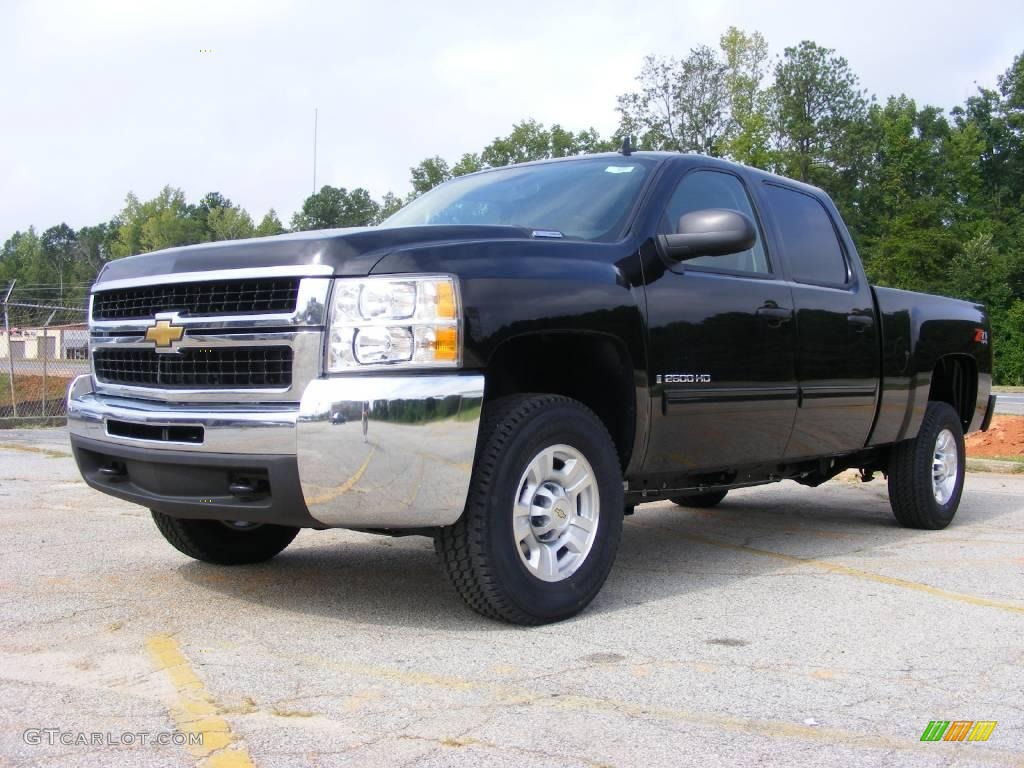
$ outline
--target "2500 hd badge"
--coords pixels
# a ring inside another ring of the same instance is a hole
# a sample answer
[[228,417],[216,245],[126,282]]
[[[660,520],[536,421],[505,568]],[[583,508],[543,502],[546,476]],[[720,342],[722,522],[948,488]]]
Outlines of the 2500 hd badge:
[[712,379],[710,374],[668,374],[662,375],[660,374],[656,376],[656,383],[661,384],[681,384],[704,383],[711,383]]

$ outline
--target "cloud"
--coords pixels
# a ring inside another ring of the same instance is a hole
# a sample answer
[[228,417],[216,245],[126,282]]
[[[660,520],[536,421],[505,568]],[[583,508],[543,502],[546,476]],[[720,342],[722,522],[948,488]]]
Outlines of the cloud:
[[313,110],[319,108],[318,184],[367,187],[375,196],[408,190],[409,167],[436,153],[452,161],[508,132],[513,122],[530,117],[574,130],[593,126],[606,133],[615,128],[615,96],[630,88],[645,53],[681,55],[697,44],[713,45],[729,24],[764,31],[774,54],[806,37],[839,50],[874,94],[902,93],[949,108],[973,91],[973,81],[990,84],[1021,50],[1014,32],[1024,27],[1024,5],[978,0],[967,15],[930,3],[926,8],[869,0],[850,6],[799,0],[753,4],[734,2],[704,3],[657,0],[568,2],[525,0],[512,4],[393,2],[388,3],[280,2],[71,2],[62,3],[14,4],[0,9],[0,65],[6,89],[0,107],[0,238],[32,224],[43,228],[64,220],[76,227],[110,218],[130,189],[145,199],[168,183],[184,188],[192,200],[215,189],[259,215],[274,206],[285,221],[312,189]]

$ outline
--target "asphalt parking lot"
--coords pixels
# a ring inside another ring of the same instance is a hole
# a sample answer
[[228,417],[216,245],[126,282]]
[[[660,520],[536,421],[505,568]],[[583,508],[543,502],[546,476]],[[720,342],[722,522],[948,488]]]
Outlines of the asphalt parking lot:
[[[1024,476],[970,474],[958,520],[944,532],[917,532],[894,526],[883,485],[837,480],[815,490],[787,484],[733,493],[718,509],[684,511],[667,504],[645,505],[627,520],[618,562],[603,592],[584,615],[559,625],[524,630],[483,620],[461,605],[424,538],[392,539],[340,531],[304,532],[279,558],[261,566],[221,569],[189,561],[161,540],[145,510],[95,493],[79,480],[61,429],[0,432],[0,765],[89,766],[615,766],[1024,765]],[[922,742],[919,737],[931,720],[997,721],[988,742]],[[203,746],[126,744],[124,735],[178,730],[204,732]],[[102,745],[50,743],[29,728],[104,735]]]

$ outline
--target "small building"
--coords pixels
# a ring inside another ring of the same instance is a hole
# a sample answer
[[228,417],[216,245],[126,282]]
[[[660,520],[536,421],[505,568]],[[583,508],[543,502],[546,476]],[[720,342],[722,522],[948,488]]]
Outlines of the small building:
[[0,328],[0,359],[13,358],[13,359],[40,360],[86,359],[88,355],[89,332],[86,323],[55,325],[47,327],[12,327],[9,338],[6,331]]

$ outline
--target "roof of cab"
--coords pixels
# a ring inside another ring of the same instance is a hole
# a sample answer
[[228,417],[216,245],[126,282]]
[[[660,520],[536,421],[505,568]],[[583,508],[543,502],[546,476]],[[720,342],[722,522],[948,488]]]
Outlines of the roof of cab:
[[620,152],[610,152],[576,155],[553,158],[547,158],[504,166],[499,166],[480,170],[468,175],[473,175],[498,171],[508,168],[533,166],[557,162],[570,162],[597,159],[614,159],[623,160],[634,157],[661,162],[677,162],[688,166],[699,165],[705,167],[717,167],[745,174],[748,178],[784,184],[804,191],[817,196],[829,197],[821,188],[795,179],[743,164],[702,154],[665,151],[648,151],[634,150],[628,155],[624,155]]

